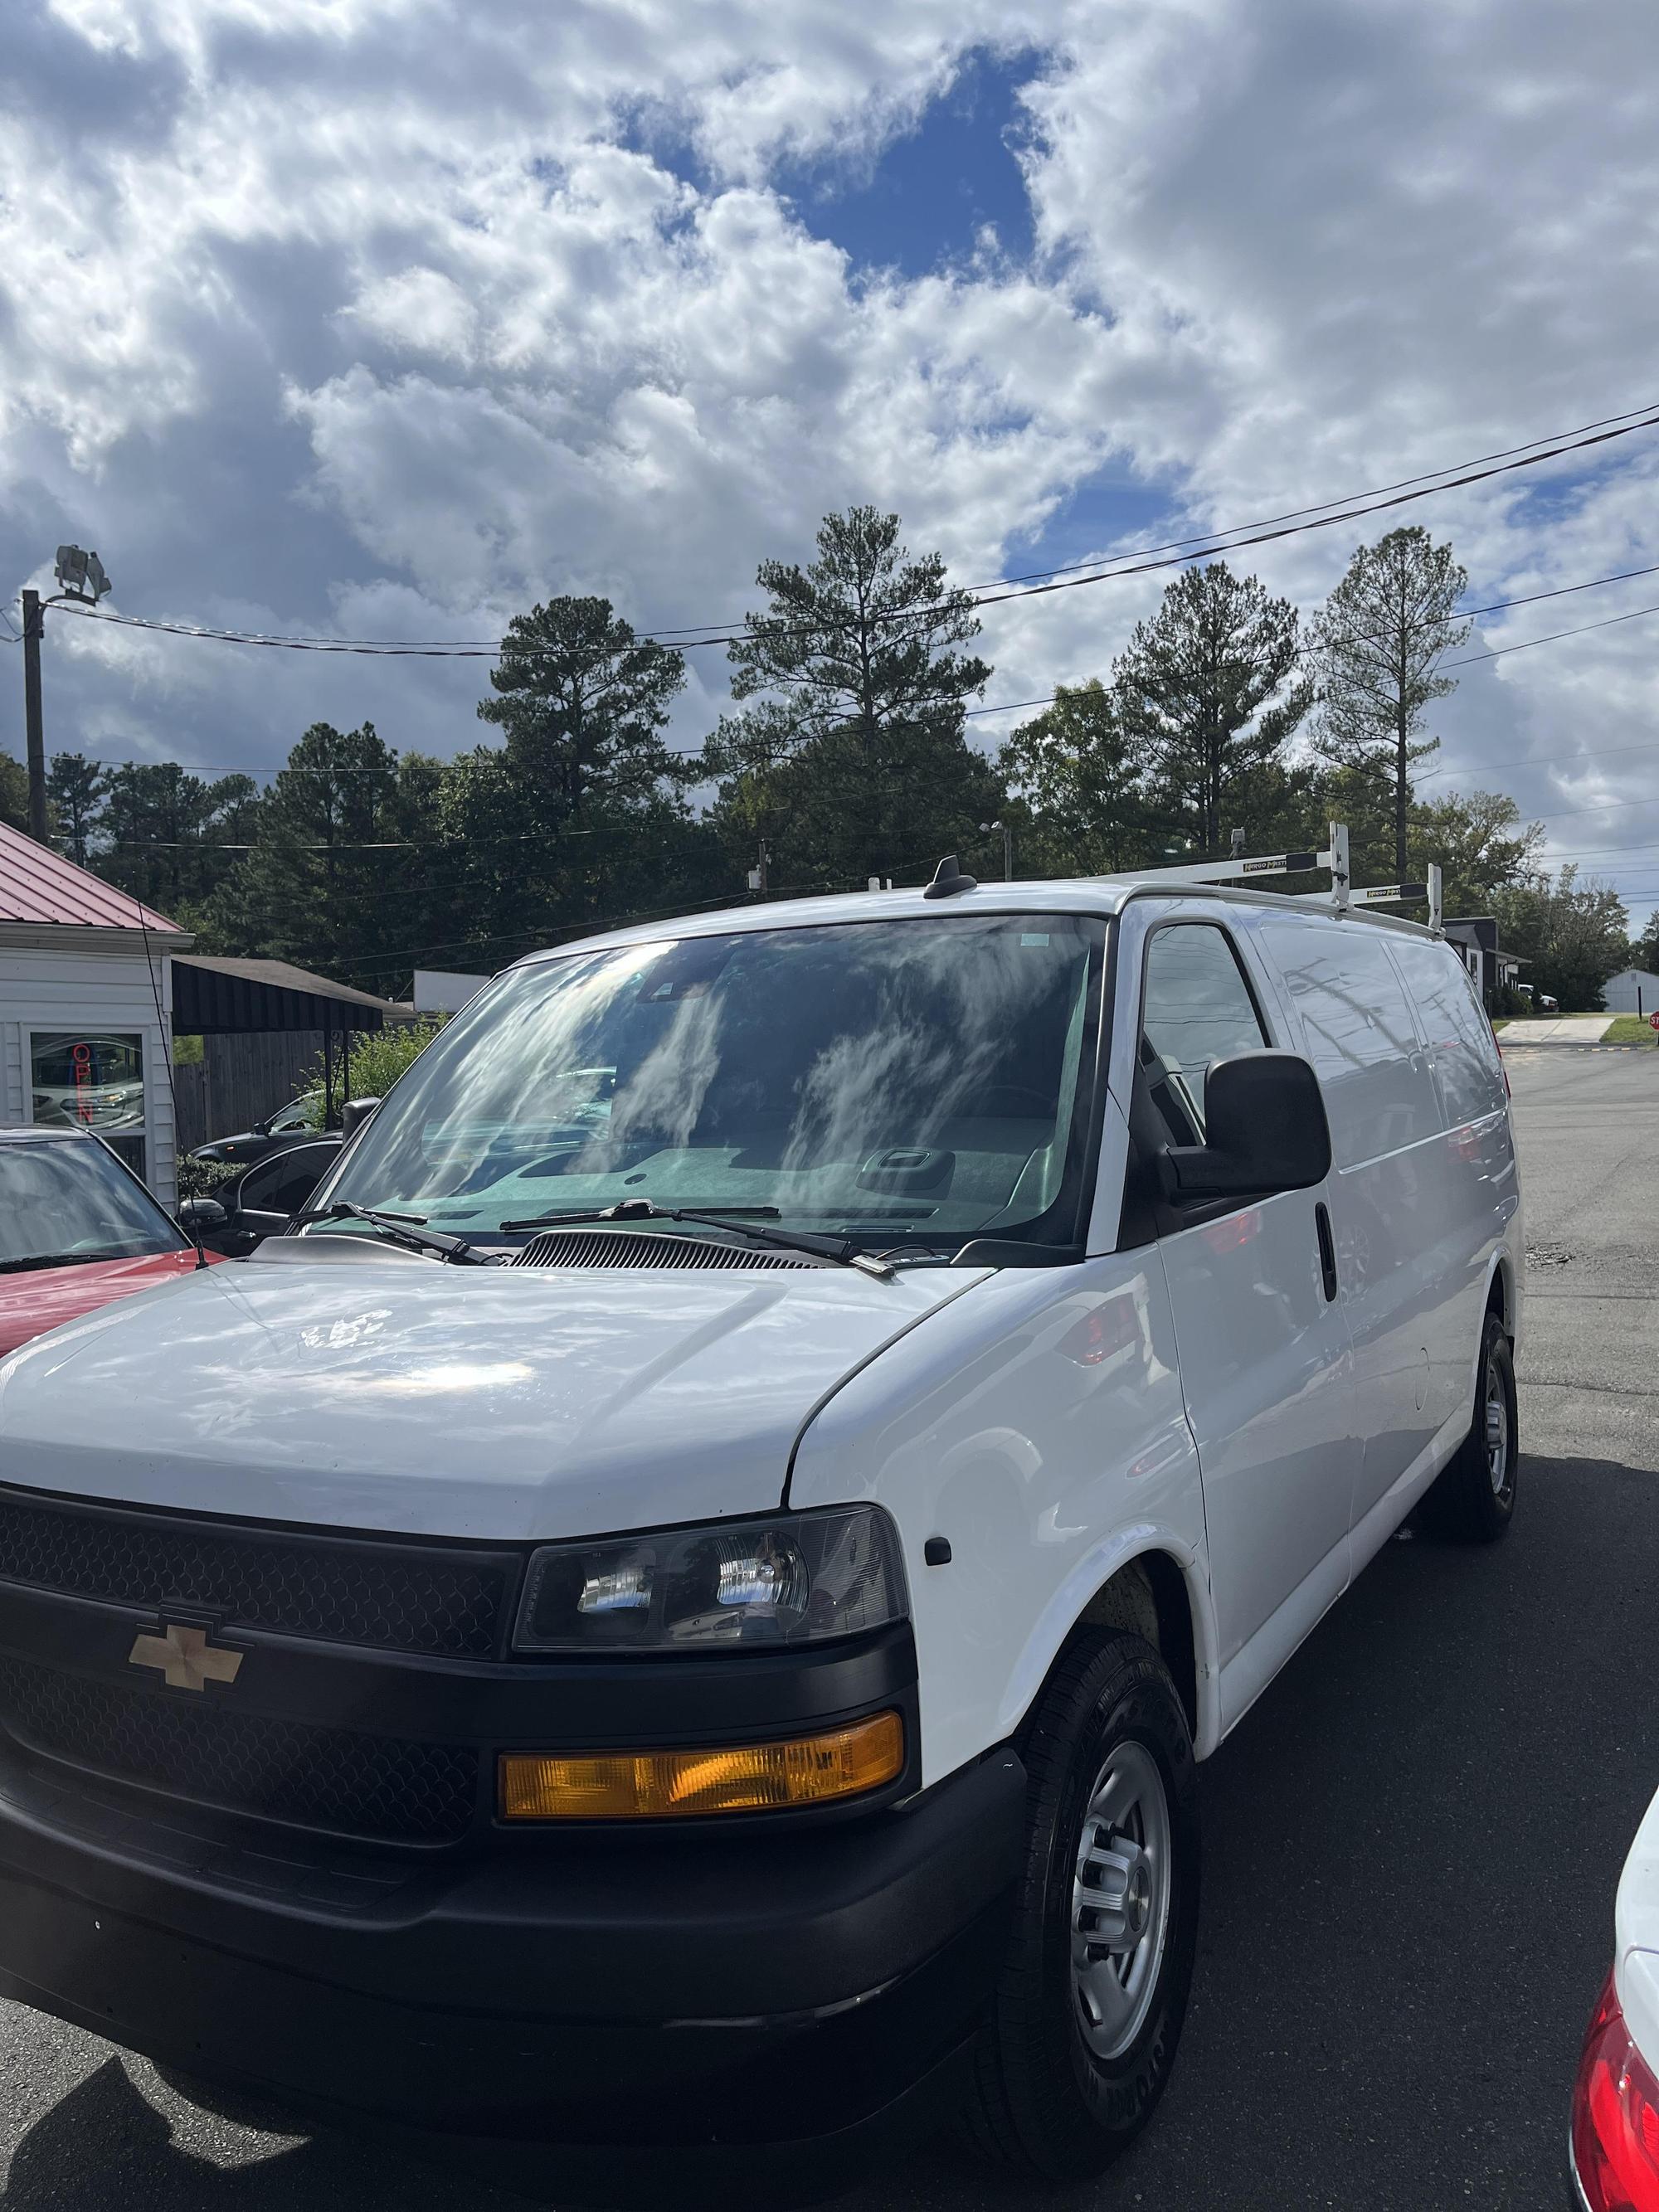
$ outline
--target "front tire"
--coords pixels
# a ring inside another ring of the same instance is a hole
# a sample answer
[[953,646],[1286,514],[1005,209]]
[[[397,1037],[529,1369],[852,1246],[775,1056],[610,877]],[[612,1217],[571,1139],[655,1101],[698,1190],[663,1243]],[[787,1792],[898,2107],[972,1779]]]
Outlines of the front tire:
[[1500,1316],[1489,1310],[1485,1323],[1470,1433],[1425,1497],[1428,1523],[1434,1530],[1465,1542],[1493,1542],[1506,1534],[1514,1515],[1518,1470],[1517,1403],[1512,1348]]
[[1144,2127],[1168,2081],[1185,2014],[1195,1953],[1200,1863],[1196,1775],[1187,1720],[1171,1679],[1153,1648],[1133,1634],[1111,1634],[1083,1642],[1062,1659],[1036,1712],[1024,1752],[1032,1789],[1026,1853],[1004,1968],[976,2057],[969,2130],[981,2147],[1050,2181],[1079,2180],[1101,2172]]

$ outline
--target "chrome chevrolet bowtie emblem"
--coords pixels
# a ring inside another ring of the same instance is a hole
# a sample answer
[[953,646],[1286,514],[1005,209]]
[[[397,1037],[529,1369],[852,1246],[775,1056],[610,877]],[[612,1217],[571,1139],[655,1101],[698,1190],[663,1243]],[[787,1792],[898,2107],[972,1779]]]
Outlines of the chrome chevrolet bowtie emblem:
[[170,1625],[160,1635],[139,1633],[129,1657],[130,1665],[159,1669],[169,1686],[201,1692],[210,1680],[228,1686],[234,1681],[242,1662],[243,1653],[210,1645],[207,1631],[193,1626]]

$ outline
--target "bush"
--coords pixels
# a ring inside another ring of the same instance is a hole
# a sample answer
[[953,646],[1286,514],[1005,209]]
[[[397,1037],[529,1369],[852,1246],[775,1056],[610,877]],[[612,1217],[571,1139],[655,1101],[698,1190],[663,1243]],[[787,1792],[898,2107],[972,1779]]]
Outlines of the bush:
[[[334,1062],[336,1110],[346,1099],[383,1096],[443,1027],[443,1017],[391,1026],[352,1038],[344,1085],[341,1089],[338,1057]],[[320,1126],[325,1088],[324,1060],[320,1054],[302,1080],[300,1095],[309,1092],[314,1097],[313,1124]]]
[[175,1164],[179,1200],[217,1196],[224,1186],[235,1181],[245,1170],[242,1164],[199,1161],[181,1154]]

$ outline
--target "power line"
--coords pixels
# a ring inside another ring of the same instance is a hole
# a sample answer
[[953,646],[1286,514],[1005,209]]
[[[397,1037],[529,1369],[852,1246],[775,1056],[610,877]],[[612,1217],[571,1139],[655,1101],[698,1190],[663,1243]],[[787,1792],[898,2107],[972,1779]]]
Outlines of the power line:
[[[1605,417],[1569,431],[1527,441],[1522,444],[1474,458],[1474,462],[1451,465],[1364,492],[1345,495],[1342,503],[1430,483],[1450,468],[1504,460],[1558,437],[1573,437],[1655,412],[1653,402],[1644,406]],[[1255,529],[1315,514],[1335,502],[1326,501],[1239,526],[1218,526],[1213,530],[1141,550],[1147,552],[1175,551],[1188,546],[1235,535],[1240,531]],[[1099,562],[1082,562],[1000,580],[990,585],[967,587],[973,591],[998,589],[1004,583],[1020,583],[1076,574],[1101,565]]]
[[1659,741],[1645,741],[1637,744],[1581,751],[1558,760],[1553,751],[1535,752],[1529,755],[1484,763],[1448,764],[1425,772],[1414,779],[1417,784],[1448,774],[1465,775],[1483,774],[1521,765],[1536,764],[1558,765],[1568,771],[1582,762],[1659,750]]
[[[1250,534],[1221,530],[1183,543],[1196,551],[1157,547],[1112,556],[1080,572],[1054,573],[1047,580],[1004,583],[872,618],[878,623],[902,625],[951,611],[964,601],[976,609],[1179,566],[1354,520],[1596,447],[1659,425],[1659,408],[1638,410],[1638,419],[1602,418],[1618,426],[1559,434],[1539,451],[1505,449],[1520,459],[1489,458],[1485,465],[1453,465],[1460,472],[1436,471],[1433,477],[1401,480],[1409,488],[1383,487],[1379,494],[1354,494],[1331,513],[1306,508],[1293,514],[1311,517],[1243,526]],[[86,620],[192,638],[295,651],[389,657],[529,659],[558,656],[564,649],[470,641],[350,641],[245,632],[130,616],[68,601],[62,610]],[[636,633],[635,641],[684,650],[859,626],[850,617],[845,623],[792,625],[757,623],[694,637],[674,629]]]

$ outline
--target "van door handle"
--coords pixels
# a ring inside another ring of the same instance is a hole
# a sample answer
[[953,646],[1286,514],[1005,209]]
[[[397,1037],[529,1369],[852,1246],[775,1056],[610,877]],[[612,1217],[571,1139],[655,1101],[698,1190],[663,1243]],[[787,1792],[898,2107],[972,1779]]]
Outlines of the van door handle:
[[1338,1279],[1334,1238],[1328,1210],[1322,1200],[1316,1204],[1316,1222],[1324,1295],[1327,1302],[1334,1301],[1338,1291]]

